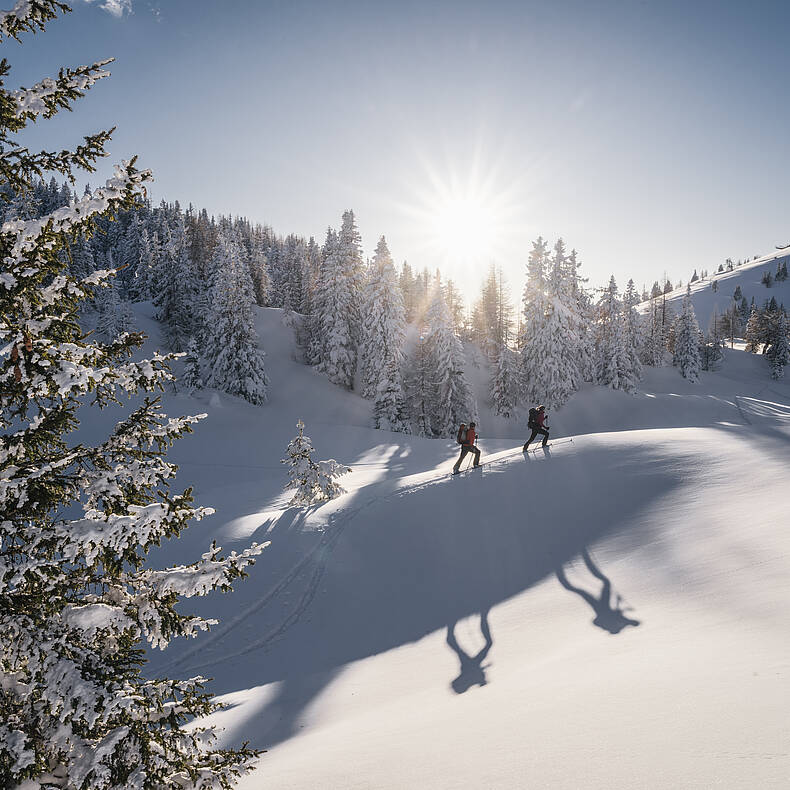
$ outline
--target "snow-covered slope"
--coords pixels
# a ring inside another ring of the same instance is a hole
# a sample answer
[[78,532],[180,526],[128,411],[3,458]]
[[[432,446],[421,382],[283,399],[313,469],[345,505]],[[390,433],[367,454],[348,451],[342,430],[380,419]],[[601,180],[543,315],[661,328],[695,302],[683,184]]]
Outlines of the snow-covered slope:
[[[790,769],[788,753],[790,540],[787,535],[787,479],[790,472],[790,385],[771,381],[754,356],[730,351],[724,370],[690,386],[672,369],[651,371],[636,397],[592,387],[579,393],[550,420],[559,438],[553,449],[522,456],[523,431],[518,422],[492,419],[484,403],[485,369],[470,358],[480,406],[484,468],[451,479],[454,444],[371,430],[368,403],[333,386],[296,361],[292,335],[277,310],[261,310],[257,324],[268,354],[271,402],[260,409],[217,394],[165,396],[170,412],[208,411],[209,418],[171,453],[200,502],[218,511],[161,550],[170,560],[191,558],[214,538],[227,549],[267,539],[273,543],[235,594],[201,600],[200,612],[222,620],[208,635],[152,655],[151,672],[214,677],[210,685],[231,707],[214,717],[229,744],[246,740],[268,751],[245,788],[714,787],[784,787]],[[321,458],[333,457],[355,468],[343,481],[349,493],[317,509],[288,509],[280,492],[287,476],[279,462],[301,416]],[[140,321],[156,342],[157,326],[141,316]]]
[[[762,284],[762,278],[767,271],[773,276],[776,272],[778,263],[787,262],[790,266],[790,249],[785,248],[744,264],[730,272],[712,273],[703,281],[691,283],[692,299],[700,328],[706,332],[714,309],[720,316],[732,306],[733,293],[738,286],[750,304],[753,297],[757,306],[762,307],[764,303],[774,297],[778,303],[790,310],[790,280],[776,282],[769,288]],[[668,299],[673,305],[677,313],[680,309],[680,302],[686,290],[685,286],[668,294]],[[712,286],[713,280],[717,281],[718,291],[714,292]]]

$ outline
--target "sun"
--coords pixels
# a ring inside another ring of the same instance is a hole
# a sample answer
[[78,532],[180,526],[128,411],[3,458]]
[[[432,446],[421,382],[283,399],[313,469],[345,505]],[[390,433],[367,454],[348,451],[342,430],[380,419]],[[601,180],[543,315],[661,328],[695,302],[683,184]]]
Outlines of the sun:
[[480,276],[491,264],[508,266],[522,233],[527,215],[523,180],[502,162],[476,151],[468,156],[419,156],[417,167],[411,168],[404,194],[406,200],[399,205],[408,221],[413,253],[410,262],[418,269],[441,270],[443,276],[467,288],[475,288]]
[[429,232],[431,244],[443,259],[464,265],[486,262],[493,259],[498,238],[504,218],[497,215],[496,207],[482,195],[466,194],[449,194],[439,201],[429,221],[430,228]]

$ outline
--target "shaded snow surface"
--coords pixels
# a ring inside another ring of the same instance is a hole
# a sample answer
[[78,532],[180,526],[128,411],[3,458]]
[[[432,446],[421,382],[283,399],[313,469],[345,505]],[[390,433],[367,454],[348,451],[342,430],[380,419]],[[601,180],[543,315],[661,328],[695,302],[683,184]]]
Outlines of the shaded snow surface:
[[[193,485],[198,502],[218,509],[151,560],[185,562],[197,556],[214,537],[227,550],[268,539],[273,543],[234,594],[193,601],[189,607],[221,621],[210,633],[151,654],[151,671],[183,677],[200,673],[214,678],[209,687],[230,706],[211,720],[225,728],[222,742],[266,748],[258,771],[241,782],[244,788],[776,788],[787,786],[790,688],[790,540],[787,533],[790,460],[790,386],[770,380],[763,359],[729,350],[725,368],[691,386],[671,368],[648,371],[642,392],[634,396],[588,387],[549,419],[557,433],[574,441],[522,456],[523,422],[492,419],[484,401],[486,373],[482,360],[468,362],[480,404],[484,468],[451,479],[454,444],[370,430],[370,405],[296,362],[292,335],[277,310],[261,310],[257,324],[267,355],[271,402],[260,409],[213,392],[165,397],[168,413],[209,412],[209,418],[172,451],[182,485]],[[288,509],[281,493],[287,474],[279,462],[301,416],[321,458],[332,457],[355,468],[342,482],[349,492],[335,501],[309,510]],[[141,316],[137,320],[156,342],[157,325]]]

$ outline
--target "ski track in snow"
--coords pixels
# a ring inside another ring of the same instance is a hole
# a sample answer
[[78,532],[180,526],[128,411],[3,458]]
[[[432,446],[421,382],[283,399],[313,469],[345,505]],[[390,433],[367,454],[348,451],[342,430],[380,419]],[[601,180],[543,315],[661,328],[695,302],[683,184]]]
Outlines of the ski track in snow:
[[[260,649],[265,649],[301,619],[313,600],[333,551],[345,529],[363,510],[377,503],[411,494],[446,480],[448,473],[432,473],[430,478],[396,490],[381,497],[374,495],[361,504],[348,510],[343,510],[344,518],[336,519],[333,513],[324,527],[321,540],[271,589],[220,629],[212,631],[208,638],[202,640],[200,645],[193,648],[162,667],[163,672],[178,668],[182,668],[189,672],[215,665]],[[305,569],[317,556],[318,560],[305,589],[295,609],[285,617],[279,625],[269,631],[262,637],[246,645],[242,649],[195,664],[184,665],[193,657],[229,635],[247,619],[278,599],[301,575]],[[523,450],[517,449],[495,454],[494,458],[479,465],[492,467],[500,465],[523,454]],[[554,444],[565,444],[573,442],[573,437],[555,440]],[[282,511],[280,518],[287,511]]]

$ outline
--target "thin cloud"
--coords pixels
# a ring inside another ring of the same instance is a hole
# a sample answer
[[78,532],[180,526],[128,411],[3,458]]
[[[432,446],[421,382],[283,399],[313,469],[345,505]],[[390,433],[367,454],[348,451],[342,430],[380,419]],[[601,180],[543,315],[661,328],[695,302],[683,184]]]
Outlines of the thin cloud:
[[[132,14],[132,0],[105,0],[99,4],[99,7],[117,18],[121,18],[125,13]],[[89,3],[92,3],[96,0],[85,0]]]

